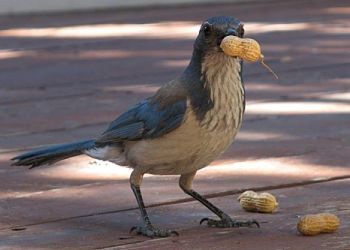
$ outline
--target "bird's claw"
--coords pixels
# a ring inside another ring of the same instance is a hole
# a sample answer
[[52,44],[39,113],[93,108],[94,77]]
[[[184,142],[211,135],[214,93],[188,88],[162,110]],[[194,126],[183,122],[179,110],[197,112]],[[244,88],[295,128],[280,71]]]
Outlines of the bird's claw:
[[201,224],[206,221],[207,222],[207,226],[211,227],[228,228],[229,228],[249,227],[249,228],[254,226],[254,225],[258,228],[260,228],[260,226],[259,222],[255,220],[241,221],[234,220],[230,218],[227,219],[227,218],[219,220],[216,220],[207,218],[203,218],[200,222],[200,224]]
[[179,236],[179,233],[177,231],[168,229],[160,229],[151,227],[139,226],[135,226],[131,228],[129,232],[130,234],[135,231],[136,231],[137,235],[141,235],[146,236],[152,238],[168,237],[173,235],[178,236]]

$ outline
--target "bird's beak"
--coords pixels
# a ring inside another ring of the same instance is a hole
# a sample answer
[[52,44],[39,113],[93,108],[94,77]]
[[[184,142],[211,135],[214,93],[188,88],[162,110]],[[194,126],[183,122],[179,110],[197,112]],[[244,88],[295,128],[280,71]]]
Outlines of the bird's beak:
[[230,35],[234,36],[238,36],[238,33],[235,29],[229,28],[226,33],[225,36],[225,37]]
[[231,28],[227,29],[227,30],[224,36],[219,38],[217,42],[217,44],[221,51],[222,51],[220,47],[222,40],[227,36],[238,36],[238,32],[234,29]]

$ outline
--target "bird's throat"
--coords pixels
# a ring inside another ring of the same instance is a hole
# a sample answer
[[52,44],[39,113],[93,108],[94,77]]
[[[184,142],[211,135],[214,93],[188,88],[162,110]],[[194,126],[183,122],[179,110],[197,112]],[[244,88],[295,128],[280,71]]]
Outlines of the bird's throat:
[[217,128],[221,129],[233,127],[235,128],[239,128],[241,124],[244,111],[245,99],[245,93],[241,77],[241,59],[229,57],[221,53],[214,53],[216,54],[207,55],[202,62],[201,73],[201,79],[203,83],[203,87],[208,89],[210,101],[213,104],[211,109],[207,111],[201,122],[211,129]]

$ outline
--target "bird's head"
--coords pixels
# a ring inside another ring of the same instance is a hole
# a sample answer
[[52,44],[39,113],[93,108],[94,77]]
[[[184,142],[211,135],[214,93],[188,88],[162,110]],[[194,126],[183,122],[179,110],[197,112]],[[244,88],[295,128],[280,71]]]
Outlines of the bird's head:
[[220,46],[221,42],[225,36],[231,35],[241,37],[243,37],[244,33],[243,24],[237,19],[233,17],[227,16],[221,16],[217,17],[212,17],[202,23],[199,33],[194,44],[194,49],[197,53],[201,54],[202,57],[208,54],[217,53],[221,53],[223,52]]
[[[194,48],[191,60],[188,66],[183,73],[182,78],[189,90],[191,97],[191,103],[198,119],[203,120],[206,112],[214,107],[214,101],[220,102],[219,94],[234,89],[243,95],[242,100],[244,100],[244,96],[242,77],[242,60],[237,57],[233,57],[226,55],[220,47],[222,40],[227,36],[234,36],[243,37],[244,33],[243,24],[236,18],[227,16],[211,17],[202,24],[194,44]],[[226,97],[232,94],[220,95]],[[230,103],[225,101],[220,100],[223,103]]]

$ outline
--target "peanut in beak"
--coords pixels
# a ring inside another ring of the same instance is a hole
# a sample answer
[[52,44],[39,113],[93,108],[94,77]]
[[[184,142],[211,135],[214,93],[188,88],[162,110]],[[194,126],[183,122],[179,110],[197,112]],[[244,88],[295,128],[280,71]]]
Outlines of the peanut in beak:
[[264,56],[261,52],[261,49],[259,43],[253,39],[247,38],[241,38],[234,36],[226,36],[222,41],[220,45],[220,46],[224,52],[226,54],[230,56],[236,56],[241,58],[249,62],[256,62],[258,61],[273,74],[276,79],[278,79],[278,77],[274,72],[268,65],[264,63]]

